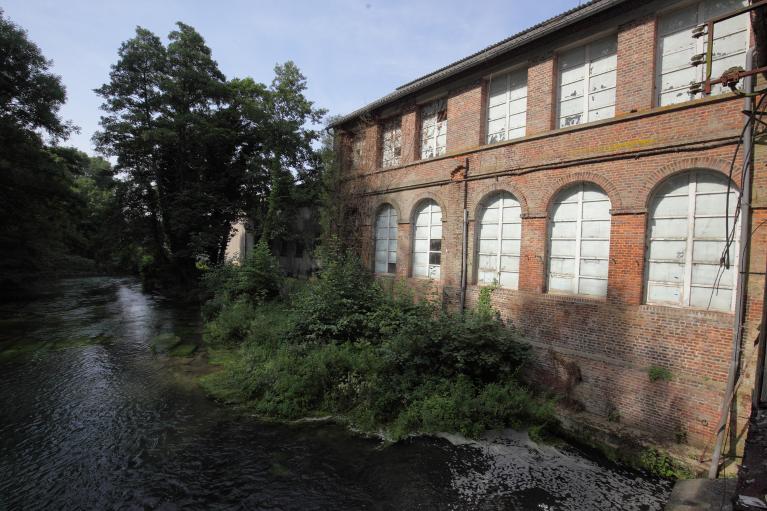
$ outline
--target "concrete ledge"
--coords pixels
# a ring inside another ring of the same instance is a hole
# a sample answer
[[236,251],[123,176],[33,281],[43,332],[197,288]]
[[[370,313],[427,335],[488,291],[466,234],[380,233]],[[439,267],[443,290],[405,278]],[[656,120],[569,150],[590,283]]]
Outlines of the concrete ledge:
[[669,501],[664,509],[668,511],[733,511],[732,502],[736,487],[736,480],[732,479],[692,479],[678,481],[672,491]]

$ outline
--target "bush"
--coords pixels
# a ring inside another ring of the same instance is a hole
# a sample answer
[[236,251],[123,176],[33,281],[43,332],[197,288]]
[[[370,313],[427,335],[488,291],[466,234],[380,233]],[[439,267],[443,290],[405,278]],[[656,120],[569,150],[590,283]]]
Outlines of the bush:
[[230,358],[223,371],[205,377],[204,387],[220,400],[247,403],[259,414],[284,420],[327,414],[346,418],[358,428],[369,431],[386,431],[397,439],[412,432],[456,431],[474,437],[486,429],[534,424],[538,430],[553,418],[551,402],[537,397],[518,382],[517,373],[530,358],[530,350],[516,330],[504,325],[490,305],[491,288],[482,291],[479,307],[464,314],[442,312],[432,303],[414,301],[411,294],[398,288],[390,294],[384,293],[355,255],[334,253],[325,253],[319,278],[300,291],[293,306],[277,301],[262,303],[241,299],[224,303],[204,329],[207,342],[239,344],[238,356]]
[[209,296],[202,309],[204,319],[209,320],[219,314],[226,305],[235,302],[244,300],[252,304],[261,304],[278,296],[283,282],[283,275],[275,258],[271,255],[266,241],[262,239],[255,246],[253,250],[246,258],[242,265],[226,263],[215,268],[205,271],[202,278],[202,286]]

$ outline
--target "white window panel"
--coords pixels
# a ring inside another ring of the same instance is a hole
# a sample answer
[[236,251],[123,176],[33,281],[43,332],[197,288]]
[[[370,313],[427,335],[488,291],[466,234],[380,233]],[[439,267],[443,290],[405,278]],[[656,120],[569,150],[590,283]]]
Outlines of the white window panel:
[[[689,171],[667,181],[653,197],[648,217],[648,234],[646,299],[648,303],[663,303],[716,310],[730,311],[733,306],[733,292],[737,271],[737,242],[729,247],[730,269],[719,266],[726,244],[725,222],[729,223],[729,231],[737,233],[737,220],[731,215],[727,221],[724,216],[727,193],[727,181],[725,177],[710,171]],[[735,190],[730,190],[731,214],[734,215],[737,196]]]
[[430,200],[422,204],[416,214],[416,220],[415,237],[413,249],[413,276],[424,277],[435,279],[440,278],[441,254],[442,214],[441,209],[435,202]]
[[[658,56],[656,84],[657,103],[661,106],[699,98],[701,94],[691,95],[688,91],[690,84],[702,82],[705,78],[705,64],[693,66],[690,59],[693,55],[706,53],[707,37],[694,38],[692,34],[695,27],[718,15],[732,11],[747,4],[747,0],[705,0],[684,7],[664,15],[660,18],[658,26]],[[748,16],[745,14],[717,23],[714,28],[714,41],[712,71],[712,78],[717,79],[725,70],[735,66],[745,66],[745,54],[749,40]],[[717,94],[730,90],[719,85],[714,85],[711,94]]]
[[387,168],[399,165],[401,153],[401,118],[396,118],[385,123],[382,128],[382,167]]
[[376,234],[375,245],[376,249],[375,260],[375,272],[380,273],[396,273],[397,235],[397,212],[391,205],[387,204],[378,212],[376,219]]
[[447,105],[445,99],[439,99],[424,106],[421,111],[421,158],[426,159],[442,155],[446,153],[446,142],[447,124],[446,109]]
[[479,226],[478,253],[478,281],[483,284],[491,284],[495,282],[502,286],[517,289],[518,281],[521,240],[521,208],[518,201],[510,194],[506,192],[501,192],[490,197],[483,206]]
[[548,287],[550,291],[599,296],[606,296],[609,259],[610,219],[610,200],[604,192],[593,184],[580,183],[559,194],[552,207],[549,235]]
[[523,69],[490,78],[489,90],[487,138],[487,143],[492,143],[507,140],[524,136],[526,124],[527,92],[527,70]]
[[563,127],[575,125],[600,119],[614,117],[615,113],[616,70],[617,64],[617,36],[613,35],[563,53],[559,57],[559,95],[558,126]]
[[364,132],[359,132],[353,135],[351,150],[351,168],[357,170],[362,169],[364,161],[365,154],[364,147]]

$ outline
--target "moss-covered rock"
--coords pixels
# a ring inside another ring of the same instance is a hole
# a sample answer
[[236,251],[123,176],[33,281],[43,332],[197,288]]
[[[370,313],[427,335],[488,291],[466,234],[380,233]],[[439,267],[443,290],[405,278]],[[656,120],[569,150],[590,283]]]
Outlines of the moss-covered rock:
[[175,346],[168,351],[168,355],[176,357],[188,357],[192,355],[197,349],[197,345],[190,343],[182,343]]

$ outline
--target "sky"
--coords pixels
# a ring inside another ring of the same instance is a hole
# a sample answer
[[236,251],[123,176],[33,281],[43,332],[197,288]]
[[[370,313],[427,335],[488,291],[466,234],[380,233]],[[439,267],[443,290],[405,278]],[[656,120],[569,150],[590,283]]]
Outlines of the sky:
[[74,122],[82,130],[64,143],[95,155],[91,137],[98,128],[101,100],[92,90],[107,82],[111,64],[116,62],[119,45],[134,35],[136,26],[147,28],[167,42],[167,34],[181,21],[194,27],[205,39],[226,78],[249,76],[260,82],[272,82],[274,64],[294,60],[308,80],[307,96],[331,115],[346,114],[392,91],[398,86],[446,65],[581,3],[577,0],[484,0],[475,2],[463,0],[387,0],[262,1],[258,0],[4,0],[0,6],[12,21],[27,30],[29,36],[53,62],[52,71],[60,76],[67,90],[67,102],[61,112],[63,118]]

